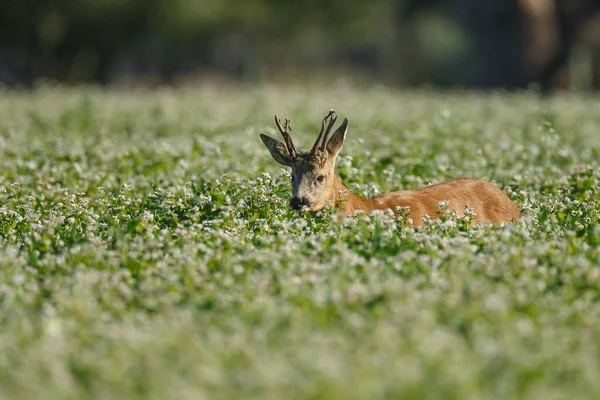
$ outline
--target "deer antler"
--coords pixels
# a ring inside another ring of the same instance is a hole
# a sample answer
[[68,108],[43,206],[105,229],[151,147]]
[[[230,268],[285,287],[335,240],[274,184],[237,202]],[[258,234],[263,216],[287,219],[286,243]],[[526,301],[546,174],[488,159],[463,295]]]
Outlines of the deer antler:
[[289,133],[292,130],[290,125],[291,121],[289,119],[285,119],[283,128],[280,121],[275,115],[275,122],[277,126],[285,141],[286,146],[288,151],[293,159],[297,158],[298,152],[295,147],[293,143],[292,139]]
[[[337,119],[336,112],[332,108],[322,121],[322,125],[320,133],[312,148],[311,152],[314,154],[318,147],[320,142],[322,141],[320,148],[321,151],[324,151],[326,144],[328,136],[331,130]],[[325,124],[329,118],[329,123],[325,131]]]

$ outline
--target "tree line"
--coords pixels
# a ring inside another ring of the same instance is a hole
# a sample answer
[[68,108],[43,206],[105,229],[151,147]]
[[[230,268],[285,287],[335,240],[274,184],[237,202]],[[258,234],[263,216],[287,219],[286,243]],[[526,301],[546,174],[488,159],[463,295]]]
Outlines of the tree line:
[[585,60],[591,67],[586,84],[594,88],[600,87],[597,21],[600,0],[371,0],[367,2],[356,0],[197,0],[5,0],[0,15],[0,82],[10,85],[31,85],[41,78],[66,82],[94,82],[104,84],[132,78],[158,82],[171,82],[183,75],[208,72],[246,81],[259,81],[278,73],[306,75],[345,70],[397,85],[412,86],[426,83],[443,86],[522,88],[534,83],[547,92],[558,86],[568,86],[567,72],[575,50],[585,49]]

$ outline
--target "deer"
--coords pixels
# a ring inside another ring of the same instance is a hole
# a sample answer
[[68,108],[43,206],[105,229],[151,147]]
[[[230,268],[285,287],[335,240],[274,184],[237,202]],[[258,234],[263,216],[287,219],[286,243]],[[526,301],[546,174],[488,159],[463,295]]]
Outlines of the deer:
[[428,218],[433,219],[441,217],[439,205],[447,205],[447,211],[454,211],[459,218],[464,218],[466,210],[472,210],[470,224],[493,223],[491,224],[514,222],[521,217],[518,206],[499,188],[489,181],[475,178],[457,178],[411,190],[401,190],[383,194],[370,198],[362,198],[349,191],[335,172],[335,162],[344,144],[348,127],[347,117],[334,133],[328,137],[337,120],[336,112],[332,109],[323,119],[320,132],[310,151],[298,152],[291,137],[291,121],[286,118],[283,124],[275,115],[275,123],[285,142],[283,142],[261,133],[260,137],[276,162],[291,169],[292,197],[290,201],[290,208],[300,212],[307,211],[315,217],[327,207],[331,206],[345,216],[351,216],[360,212],[371,213],[377,210],[392,210],[397,219],[402,211],[406,217],[407,224],[413,227],[423,226]]

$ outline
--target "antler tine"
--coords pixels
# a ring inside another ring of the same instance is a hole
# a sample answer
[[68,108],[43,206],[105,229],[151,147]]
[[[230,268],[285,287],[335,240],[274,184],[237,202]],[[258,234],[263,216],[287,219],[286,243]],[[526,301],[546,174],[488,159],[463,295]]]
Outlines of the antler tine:
[[325,124],[329,115],[329,113],[322,121],[321,131],[320,131],[319,135],[316,140],[310,152],[314,154],[322,138],[325,128]]
[[298,154],[291,137],[289,133],[291,129],[290,123],[292,122],[288,119],[285,119],[284,127],[282,127],[280,120],[275,115],[275,122],[277,126],[285,141],[286,146],[292,158],[297,158]]
[[327,143],[328,136],[337,119],[337,116],[334,110],[330,110],[330,111],[327,117],[331,118],[330,119],[329,123],[325,132],[321,146],[321,151],[324,151]]
[[[335,118],[332,116],[335,116],[335,110],[330,110],[328,114],[323,118],[321,130],[315,142],[311,151],[314,154],[322,140],[325,142],[331,128],[335,122]],[[325,129],[325,124],[330,117],[331,119],[326,131]],[[322,144],[320,145],[322,151],[324,149],[324,145]],[[323,139],[323,134],[325,134],[325,138]]]

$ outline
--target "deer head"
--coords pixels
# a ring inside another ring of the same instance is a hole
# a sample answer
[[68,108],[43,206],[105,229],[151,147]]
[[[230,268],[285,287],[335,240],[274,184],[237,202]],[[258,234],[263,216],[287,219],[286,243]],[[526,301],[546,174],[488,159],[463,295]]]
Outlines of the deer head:
[[281,121],[275,116],[275,122],[284,139],[285,143],[263,134],[260,135],[263,142],[277,162],[292,169],[292,198],[290,202],[291,208],[298,211],[317,211],[322,209],[330,202],[335,202],[336,197],[335,186],[336,178],[334,170],[336,158],[342,148],[346,133],[348,120],[344,119],[341,125],[328,140],[329,135],[337,119],[335,113],[332,109],[323,119],[320,133],[310,151],[302,152],[297,151],[290,135],[290,120],[286,119],[282,127]]

